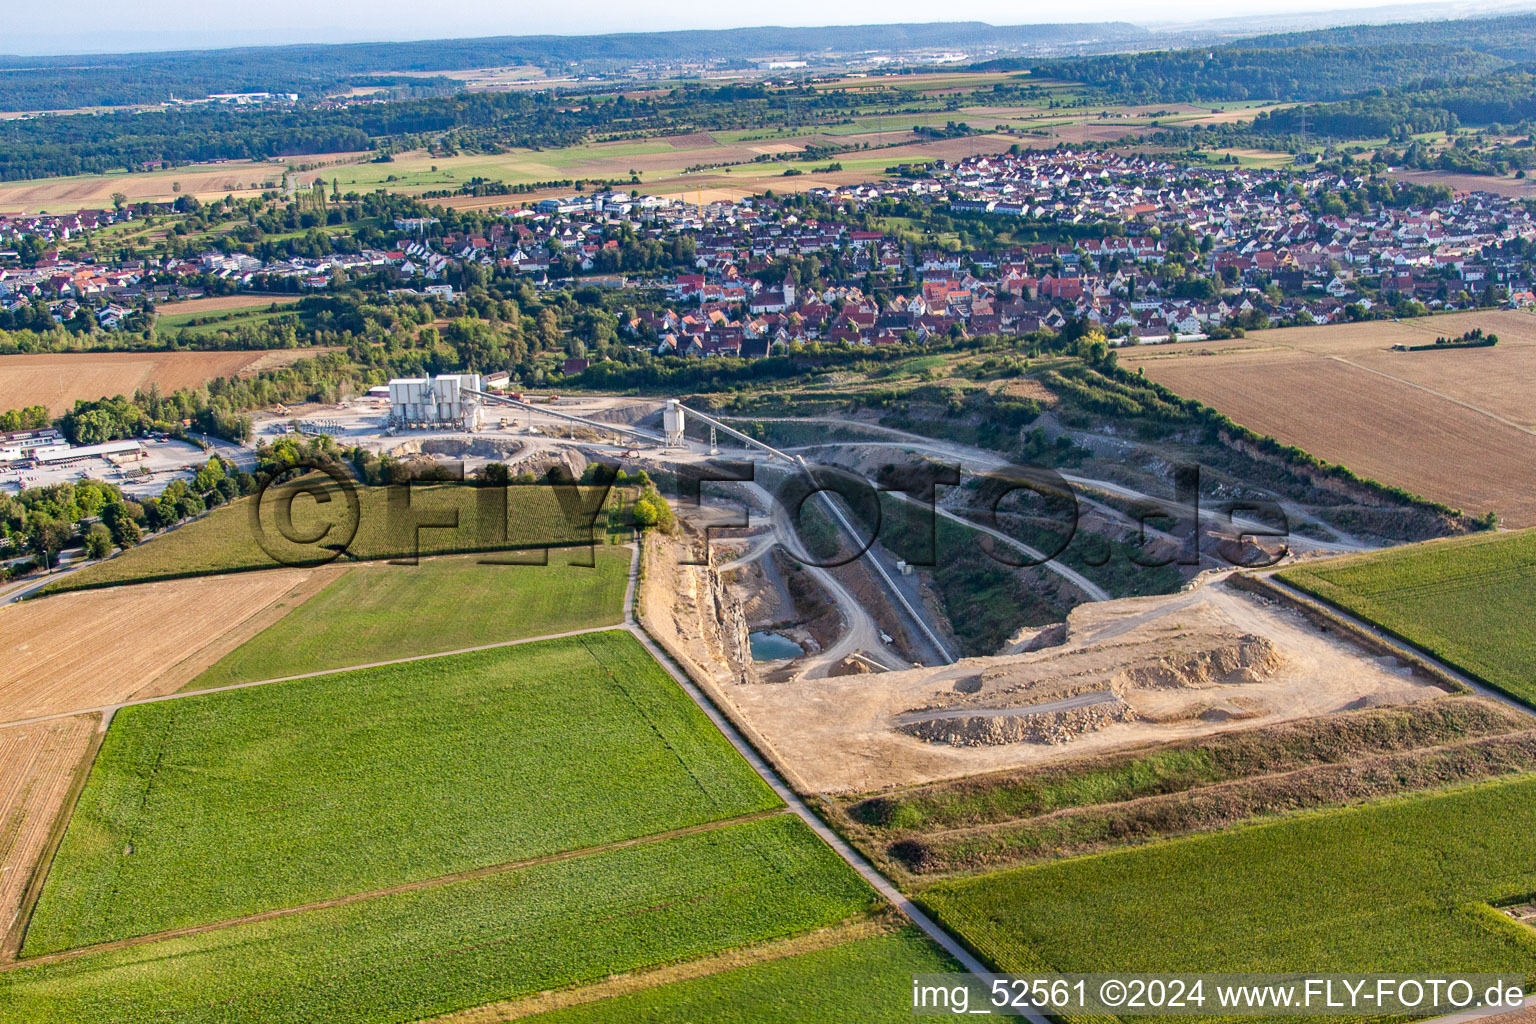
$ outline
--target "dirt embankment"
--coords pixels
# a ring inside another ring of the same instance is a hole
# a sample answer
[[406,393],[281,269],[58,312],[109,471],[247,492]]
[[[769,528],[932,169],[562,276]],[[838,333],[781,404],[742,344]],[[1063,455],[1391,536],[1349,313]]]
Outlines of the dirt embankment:
[[498,460],[503,460],[520,452],[526,447],[520,442],[482,437],[469,438],[431,438],[405,441],[388,450],[387,454],[397,459],[420,454],[438,456],[458,457],[469,456]]
[[650,534],[644,547],[643,581],[638,597],[641,617],[648,632],[688,669],[694,679],[707,678],[718,686],[756,681],[756,671],[751,658],[748,622],[740,599],[726,587],[716,566],[690,563],[701,561],[706,548],[705,537],[682,523],[677,536]]
[[[1252,634],[1194,631],[1151,644],[1139,641],[1111,645],[1107,650],[1069,646],[1056,656],[994,665],[956,681],[954,691],[916,711],[897,716],[898,730],[927,742],[974,746],[1024,742],[1064,744],[1110,725],[1149,718],[1139,710],[1143,691],[1206,690],[1267,681],[1282,667],[1281,656],[1270,639]],[[1198,704],[1177,716],[1217,720],[1250,717],[1256,712],[1255,702],[1236,695]]]
[[1012,772],[1000,772],[884,794],[845,805],[847,828],[875,860],[921,876],[980,870],[1086,853],[1183,834],[1212,831],[1243,822],[1310,809],[1342,806],[1404,793],[1529,771],[1536,762],[1536,734],[1529,716],[1480,697],[1449,697],[1400,707],[1368,709],[1150,748],[1145,747]]
[[[962,660],[958,664],[839,679],[808,679],[771,687],[738,687],[733,696],[743,713],[813,787],[827,793],[859,792],[1039,764],[1143,744],[1202,736],[1250,725],[1269,725],[1354,709],[1413,702],[1445,693],[1436,681],[1397,660],[1368,651],[1279,604],[1209,582],[1187,593],[1086,604],[1071,612],[1061,644],[1020,654]],[[968,736],[966,722],[973,718],[1016,722],[981,721]],[[908,727],[942,720],[949,726]]]

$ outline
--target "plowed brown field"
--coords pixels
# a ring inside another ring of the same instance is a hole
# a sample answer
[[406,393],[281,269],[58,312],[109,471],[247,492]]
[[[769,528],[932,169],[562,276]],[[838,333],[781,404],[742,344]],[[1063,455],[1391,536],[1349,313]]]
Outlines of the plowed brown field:
[[308,595],[312,570],[291,569],[174,581],[60,595],[0,608],[0,723],[103,706],[136,697],[172,692],[245,637],[242,626],[280,600],[287,611]]
[[31,725],[0,729],[0,936],[5,936],[15,924],[34,865],[47,844],[49,834],[97,728],[99,716],[81,716]]
[[280,365],[316,354],[312,349],[258,351],[28,354],[0,356],[0,411],[41,404],[48,408],[50,415],[58,416],[72,408],[76,400],[92,400],[119,395],[131,396],[134,391],[154,383],[167,393],[186,387],[194,387],[216,377],[232,376]]
[[[1255,332],[1242,340],[1122,349],[1120,362],[1183,395],[1209,404],[1241,424],[1371,477],[1475,514],[1496,511],[1506,526],[1536,526],[1536,404],[1530,399],[1530,382],[1536,379],[1536,316],[1521,312],[1459,314],[1414,320]],[[1392,351],[1392,344],[1431,344],[1437,336],[1456,336],[1476,326],[1500,336],[1494,348],[1409,352]]]

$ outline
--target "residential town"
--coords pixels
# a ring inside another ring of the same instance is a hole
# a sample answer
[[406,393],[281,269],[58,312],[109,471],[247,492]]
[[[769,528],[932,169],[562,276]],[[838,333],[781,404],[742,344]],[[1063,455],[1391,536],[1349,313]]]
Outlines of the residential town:
[[[931,164],[902,177],[797,196],[706,203],[610,191],[548,199],[504,210],[480,234],[450,229],[431,215],[394,218],[394,246],[274,260],[214,248],[193,257],[113,261],[59,252],[111,224],[171,208],[85,210],[69,215],[0,218],[0,309],[12,313],[44,306],[54,322],[79,324],[85,315],[100,329],[145,326],[142,311],[207,291],[322,292],[340,281],[381,280],[390,295],[428,295],[450,302],[467,266],[524,277],[544,289],[576,283],[635,289],[633,315],[622,325],[630,342],[661,355],[762,357],[775,346],[820,341],[877,345],[1060,329],[1069,319],[1101,328],[1115,343],[1148,343],[1279,324],[1304,325],[1491,305],[1536,305],[1527,241],[1536,236],[1536,220],[1528,203],[1481,192],[1437,194],[1432,201],[1408,202],[1387,183],[1333,173],[1184,167],[1134,154],[1028,151]],[[892,210],[942,214],[952,226],[977,223],[1061,240],[974,248],[930,233],[931,245],[880,225]],[[689,243],[677,272],[624,272],[617,256],[622,238]],[[778,268],[812,259],[810,280]]]

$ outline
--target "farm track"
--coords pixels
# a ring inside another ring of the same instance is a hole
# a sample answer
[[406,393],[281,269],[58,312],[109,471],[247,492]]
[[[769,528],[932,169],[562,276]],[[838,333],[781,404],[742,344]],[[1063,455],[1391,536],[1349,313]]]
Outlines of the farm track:
[[[867,859],[813,811],[797,791],[788,785],[773,766],[743,735],[732,720],[721,710],[670,656],[634,619],[634,585],[638,578],[639,550],[637,545],[631,568],[631,585],[625,607],[626,625],[656,661],[677,683],[756,772],[795,814],[892,906],[970,973],[984,979],[992,975],[991,970],[901,891]],[[1050,1024],[1046,1017],[1031,1010],[1020,1008],[1017,1015],[1035,1024]]]
[[[189,691],[1,723],[0,729],[37,725],[91,712],[102,714],[101,734],[119,708],[321,676],[360,669],[428,660],[622,628],[634,635],[654,659],[686,693],[781,800],[893,907],[971,973],[986,976],[989,970],[900,891],[832,829],[805,802],[635,620],[634,609],[639,574],[640,544],[634,543],[624,599],[624,625],[596,627],[459,649],[196,691]],[[478,878],[554,860],[567,859],[775,815],[787,812],[776,810],[618,843],[404,884],[380,890],[208,924],[91,946],[0,965],[0,973],[22,967],[70,960],[91,953],[143,945],[162,940],[207,932],[454,882]],[[1022,1014],[1034,1024],[1047,1024],[1045,1018],[1027,1011]],[[57,836],[67,827],[67,817],[54,823]],[[24,937],[24,926],[15,933]]]
[[1429,394],[1484,416],[1496,422],[1527,434],[1536,435],[1536,431],[1521,424],[1503,417],[1491,411],[1441,391],[1360,363],[1339,355],[1331,355],[1327,358],[1363,371],[1371,373]]
[[1270,571],[1259,575],[1264,582],[1297,603],[1339,620],[1357,631],[1413,660],[1426,662],[1472,692],[1510,707],[1526,715],[1532,715],[1534,710],[1530,706],[1503,692],[1492,688],[1436,656],[1412,644],[1400,639],[1363,618],[1338,606],[1315,597],[1279,578]]
[[0,964],[0,973],[73,960],[84,956],[152,944],[157,942],[230,929],[236,927],[462,882],[478,880],[509,872],[690,836],[786,814],[786,810],[778,808],[629,839],[429,878],[360,893],[203,924],[127,938]]
[[890,924],[877,918],[864,918],[819,930],[765,943],[741,947],[672,965],[624,974],[600,982],[544,992],[526,997],[459,1011],[427,1019],[423,1024],[496,1024],[646,990],[812,953],[883,934],[891,930]]

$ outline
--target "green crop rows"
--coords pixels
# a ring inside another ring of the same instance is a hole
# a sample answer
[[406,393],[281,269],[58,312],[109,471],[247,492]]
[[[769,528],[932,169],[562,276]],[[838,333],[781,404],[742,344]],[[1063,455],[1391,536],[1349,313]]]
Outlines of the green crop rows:
[[119,1024],[381,1024],[403,1022],[824,927],[871,910],[876,897],[797,817],[785,815],[695,834],[337,906],[0,973],[0,1023],[51,1024],[109,1021]]
[[125,708],[110,728],[26,935],[28,955],[213,921],[641,836],[772,808],[780,801],[630,635],[615,631]]
[[342,667],[621,622],[630,555],[626,548],[598,548],[592,567],[578,564],[592,557],[589,549],[550,552],[548,566],[482,564],[476,556],[423,560],[415,566],[377,565],[352,567],[317,594],[201,674],[188,688],[196,689]]
[[1536,892],[1536,861],[1531,856],[1531,836],[1536,833],[1536,780],[1527,775],[1508,781],[1383,803],[939,884],[924,894],[923,901],[1005,973],[1049,969],[1066,972],[1420,972],[1456,969],[1536,975],[1536,933],[1489,906]]
[[[360,561],[454,553],[571,546],[605,541],[606,521],[600,514],[593,524],[593,507],[606,496],[603,485],[557,488],[546,484],[496,488],[451,484],[357,488],[356,530],[341,559]],[[55,591],[291,565],[323,564],[338,557],[332,547],[347,539],[348,507],[340,489],[329,483],[325,502],[299,494],[291,503],[292,529],[282,530],[275,516],[279,501],[274,492],[262,502],[261,531],[252,524],[251,497],[234,502],[111,559],[65,577],[48,589]],[[329,525],[333,532],[315,544],[295,544],[282,538],[318,536]],[[456,526],[426,525],[456,521]],[[505,509],[498,502],[506,494]]]
[[910,985],[913,975],[945,973],[959,968],[913,927],[849,943],[840,946],[645,990],[534,1017],[535,1024],[671,1024],[682,1021],[727,1021],[733,1024],[907,1024],[912,1018]]
[[1377,623],[1410,642],[1527,703],[1536,705],[1536,660],[1532,656],[1531,627],[1536,618],[1536,534],[1535,530],[1419,545],[1366,556],[1297,567],[1280,573],[1281,578],[1339,607]]

